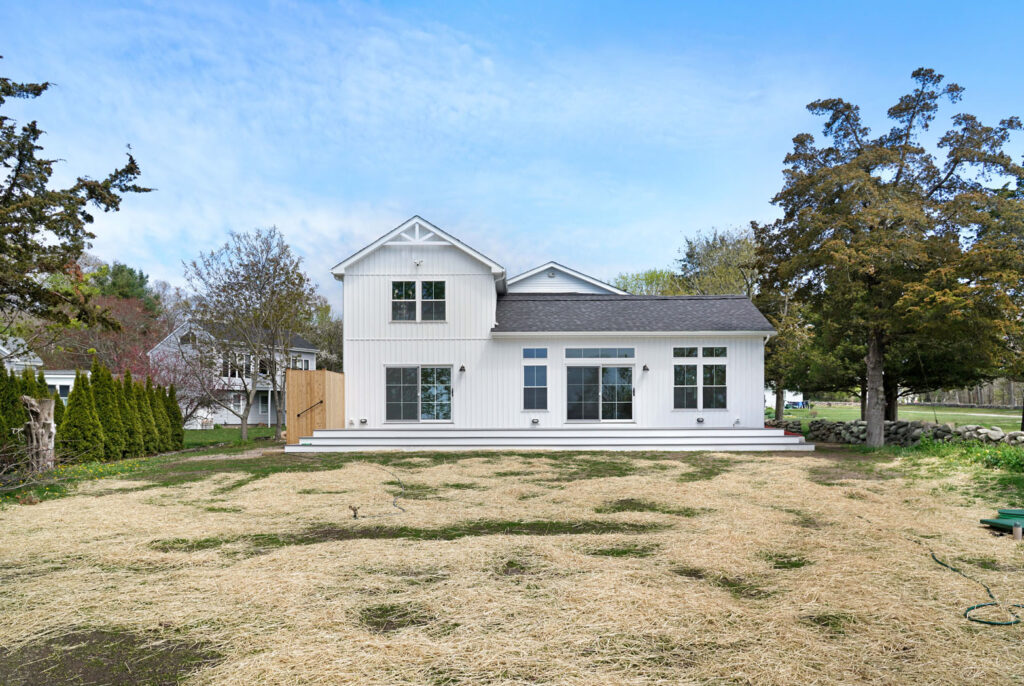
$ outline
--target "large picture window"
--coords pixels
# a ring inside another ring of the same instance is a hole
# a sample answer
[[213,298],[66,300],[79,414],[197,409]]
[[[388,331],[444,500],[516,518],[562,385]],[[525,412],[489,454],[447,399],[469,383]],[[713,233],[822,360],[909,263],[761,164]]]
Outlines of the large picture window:
[[421,286],[421,321],[446,321],[445,281],[422,281]]
[[703,365],[703,409],[726,409],[727,402],[726,365]]
[[393,281],[391,297],[392,302],[391,309],[391,317],[393,321],[416,321],[416,281]]
[[698,392],[697,381],[697,365],[674,365],[674,409],[697,409]]

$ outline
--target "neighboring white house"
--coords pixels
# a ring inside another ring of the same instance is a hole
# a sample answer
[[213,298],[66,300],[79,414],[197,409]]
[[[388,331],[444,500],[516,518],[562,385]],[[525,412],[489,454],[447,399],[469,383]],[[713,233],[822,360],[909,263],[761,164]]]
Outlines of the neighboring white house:
[[2,360],[4,369],[20,373],[26,368],[36,371],[44,365],[41,358],[27,347],[23,339],[16,337],[5,336],[0,333],[0,360]]
[[66,404],[71,391],[74,387],[76,373],[83,373],[88,379],[91,370],[57,369],[43,371],[48,387],[51,393],[57,391],[62,400]]
[[802,440],[763,426],[763,345],[774,329],[750,301],[742,296],[634,296],[552,261],[511,279],[502,266],[417,215],[333,267],[332,274],[344,283],[345,426],[318,432],[287,449],[295,451],[384,448],[477,447],[728,449],[810,449]]
[[[277,419],[271,380],[267,375],[263,364],[254,364],[250,356],[245,355],[231,365],[227,360],[222,361],[219,395],[225,403],[229,403],[240,412],[244,406],[244,395],[242,391],[245,387],[255,388],[256,396],[246,422],[253,425],[271,424]],[[151,363],[157,366],[174,362],[178,356],[195,354],[191,342],[199,330],[195,327],[186,323],[180,325],[152,349],[148,354]],[[317,347],[301,336],[293,335],[287,350],[280,352],[279,388],[284,399],[284,368],[311,370],[316,368]],[[186,424],[186,428],[211,428],[215,425],[229,426],[239,424],[238,416],[218,404],[210,408],[200,410]]]

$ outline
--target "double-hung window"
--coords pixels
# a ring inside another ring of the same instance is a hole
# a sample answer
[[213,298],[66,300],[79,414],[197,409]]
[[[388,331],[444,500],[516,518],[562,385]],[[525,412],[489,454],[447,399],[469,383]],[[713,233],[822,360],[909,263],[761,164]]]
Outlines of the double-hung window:
[[722,364],[704,364],[703,369],[703,409],[726,409],[727,403],[726,365]]
[[547,364],[537,364],[536,360],[547,359],[547,348],[523,348],[523,359],[531,361],[523,364],[523,410],[547,410]]
[[395,322],[414,321],[425,322],[429,321],[438,322],[446,321],[446,281],[413,281],[391,281],[391,320]]
[[698,397],[697,374],[697,364],[685,364],[683,365],[674,365],[674,409],[696,409]]
[[446,321],[445,281],[423,281],[421,284],[421,321]]
[[392,321],[416,321],[416,281],[392,281],[392,287],[391,298],[392,302],[391,307],[391,315]]

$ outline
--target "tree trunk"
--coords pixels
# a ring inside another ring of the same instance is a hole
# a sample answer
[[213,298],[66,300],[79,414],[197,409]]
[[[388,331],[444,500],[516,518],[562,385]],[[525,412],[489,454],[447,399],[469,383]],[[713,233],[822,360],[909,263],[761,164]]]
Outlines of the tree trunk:
[[1024,431],[1024,397],[1022,397],[1022,408],[1021,427],[1020,431]]
[[21,396],[21,401],[29,416],[29,421],[25,424],[24,431],[27,446],[30,472],[37,473],[52,470],[55,466],[54,440],[55,436],[54,413],[54,399],[38,399],[27,396]]
[[282,400],[282,393],[280,387],[274,391],[275,411],[276,419],[275,428],[276,426],[275,435],[276,440],[282,440],[282,431],[288,427],[285,426],[284,407]]
[[860,385],[860,390],[859,394],[860,398],[860,420],[866,420],[866,403],[867,393],[866,380],[862,378]]
[[885,409],[884,386],[884,345],[881,332],[871,331],[868,337],[868,349],[866,359],[866,382],[867,388],[866,407],[867,435],[866,442],[869,447],[884,447],[884,417]]
[[776,383],[775,398],[775,419],[779,420],[783,419],[785,407],[785,391],[781,383]]
[[898,421],[898,386],[890,375],[883,375],[883,385],[885,397],[885,419],[889,421]]

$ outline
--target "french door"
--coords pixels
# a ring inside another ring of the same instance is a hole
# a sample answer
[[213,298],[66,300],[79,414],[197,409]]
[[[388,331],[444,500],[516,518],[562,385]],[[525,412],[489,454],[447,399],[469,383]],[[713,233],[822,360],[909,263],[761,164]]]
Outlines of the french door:
[[633,420],[633,386],[632,382],[633,370],[632,366],[610,366],[596,365],[594,366],[567,366],[566,385],[566,416],[568,420],[589,420],[594,421]]
[[451,385],[452,369],[447,366],[411,366],[407,367],[386,367],[386,421],[451,421],[452,389]]

